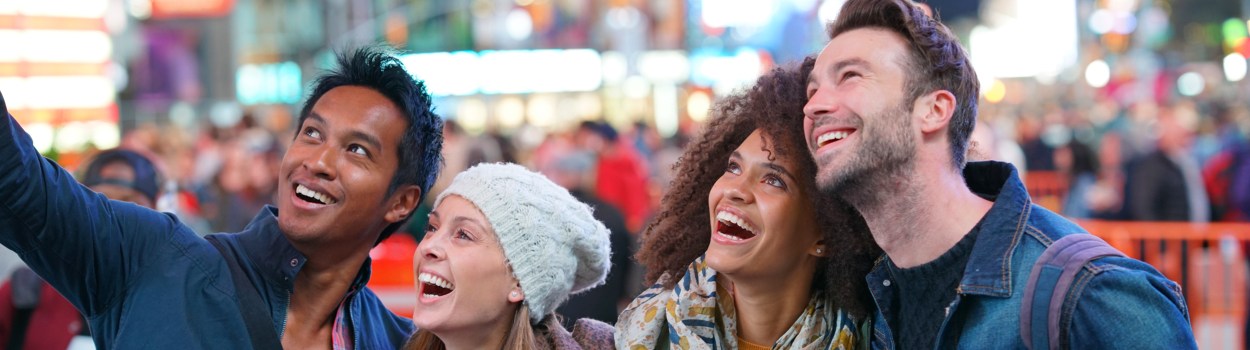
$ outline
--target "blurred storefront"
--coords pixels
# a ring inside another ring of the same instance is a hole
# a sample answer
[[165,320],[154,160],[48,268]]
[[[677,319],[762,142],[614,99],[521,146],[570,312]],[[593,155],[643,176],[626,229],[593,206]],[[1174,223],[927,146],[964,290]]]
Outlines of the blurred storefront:
[[72,168],[80,161],[80,156],[91,149],[117,146],[119,139],[116,93],[120,79],[114,57],[114,48],[110,35],[120,30],[115,13],[111,13],[108,0],[79,0],[56,2],[29,0],[0,2],[0,42],[9,44],[0,53],[0,91],[4,92],[9,110],[30,133],[38,149]]

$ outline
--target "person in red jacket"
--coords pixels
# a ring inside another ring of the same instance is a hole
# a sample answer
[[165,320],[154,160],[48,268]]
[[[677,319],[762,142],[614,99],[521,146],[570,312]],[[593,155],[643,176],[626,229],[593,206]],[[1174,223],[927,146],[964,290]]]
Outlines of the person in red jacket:
[[580,125],[575,138],[578,147],[592,152],[597,156],[595,190],[597,197],[614,206],[625,214],[629,232],[640,232],[651,212],[647,181],[648,171],[640,155],[629,144],[620,142],[616,130],[606,123],[587,121]]

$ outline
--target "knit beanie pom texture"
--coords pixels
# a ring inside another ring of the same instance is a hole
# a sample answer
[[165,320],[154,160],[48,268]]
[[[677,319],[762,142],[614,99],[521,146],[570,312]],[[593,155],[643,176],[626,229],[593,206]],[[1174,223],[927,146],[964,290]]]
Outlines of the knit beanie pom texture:
[[498,237],[511,270],[519,282],[534,322],[540,321],[571,295],[603,284],[610,266],[610,247],[609,232],[603,224],[594,218],[590,207],[574,198],[566,189],[557,185],[542,175],[515,164],[506,163],[478,164],[457,175],[447,189],[436,198],[435,207],[448,195],[458,195],[472,203],[484,214]]

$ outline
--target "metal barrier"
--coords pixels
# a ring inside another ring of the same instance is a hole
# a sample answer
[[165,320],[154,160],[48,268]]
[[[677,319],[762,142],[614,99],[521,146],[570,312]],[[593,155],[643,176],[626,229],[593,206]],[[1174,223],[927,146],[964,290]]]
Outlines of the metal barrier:
[[1133,222],[1115,221],[1077,221],[1080,225],[1131,257],[1144,261],[1153,266],[1170,279],[1181,284],[1189,308],[1193,329],[1202,349],[1220,348],[1240,349],[1245,335],[1247,296],[1247,261],[1243,249],[1250,240],[1250,223]]

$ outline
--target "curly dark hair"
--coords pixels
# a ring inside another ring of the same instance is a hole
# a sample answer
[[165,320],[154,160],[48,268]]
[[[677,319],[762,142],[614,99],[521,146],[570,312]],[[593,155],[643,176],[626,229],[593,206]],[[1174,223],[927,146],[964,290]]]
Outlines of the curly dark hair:
[[[806,78],[814,66],[814,59],[807,57],[797,69],[778,68],[759,78],[753,87],[721,100],[713,109],[713,117],[699,136],[687,145],[682,156],[674,166],[675,177],[662,200],[660,214],[643,231],[641,247],[635,258],[646,267],[648,283],[662,283],[665,288],[672,288],[684,273],[685,268],[708,249],[711,233],[708,200],[709,191],[725,171],[730,154],[755,130],[761,130],[765,143],[771,150],[770,158],[782,157],[795,159],[798,169],[792,169],[799,181],[800,190],[818,194],[815,183],[816,166],[802,136],[803,108],[806,103]],[[818,214],[819,226],[832,253],[818,268],[813,284],[813,291],[824,291],[836,306],[859,318],[866,317],[872,302],[868,293],[865,277],[881,250],[874,242],[863,218],[852,208],[837,198],[823,195],[810,196]]]

